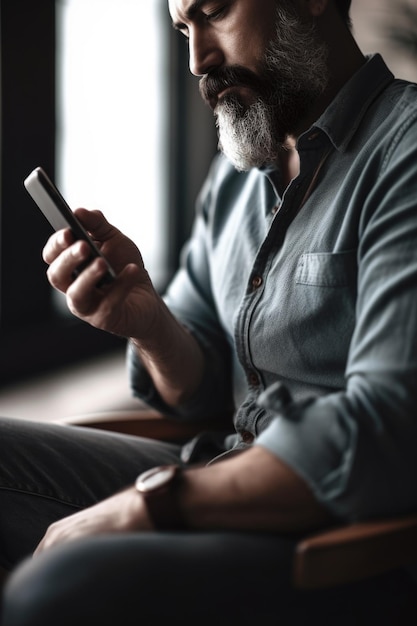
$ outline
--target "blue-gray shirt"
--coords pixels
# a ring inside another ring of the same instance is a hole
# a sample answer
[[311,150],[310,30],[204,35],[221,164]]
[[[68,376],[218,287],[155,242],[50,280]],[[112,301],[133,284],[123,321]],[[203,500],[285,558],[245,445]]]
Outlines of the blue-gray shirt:
[[[175,315],[194,333],[206,353],[207,367],[203,384],[192,401],[177,412],[178,417],[190,419],[220,413],[234,405],[236,432],[255,435],[255,445],[264,446],[291,466],[309,484],[318,499],[336,515],[351,520],[392,512],[404,512],[417,507],[417,86],[394,78],[379,55],[374,55],[344,87],[317,122],[299,138],[300,174],[285,190],[275,167],[239,173],[221,156],[216,157],[198,201],[196,221],[179,270],[164,298]],[[258,395],[275,381],[283,381],[295,400],[288,409],[270,411],[257,406]],[[137,359],[130,352],[130,370],[135,393],[158,408],[173,413],[160,400]]]

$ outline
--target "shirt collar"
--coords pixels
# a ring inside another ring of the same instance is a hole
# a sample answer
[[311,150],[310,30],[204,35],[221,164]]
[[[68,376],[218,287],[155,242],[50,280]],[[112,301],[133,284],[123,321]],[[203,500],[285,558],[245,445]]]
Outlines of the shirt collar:
[[[298,146],[303,139],[307,140],[316,134],[317,129],[323,130],[337,150],[344,152],[355,134],[361,122],[371,105],[385,88],[394,80],[394,76],[388,68],[380,54],[369,55],[366,62],[342,88],[314,125],[307,131],[299,137]],[[275,189],[279,188],[280,173],[275,165],[266,165],[258,169],[268,177]]]
[[[384,89],[394,80],[394,76],[384,62],[380,54],[376,54],[367,58],[367,62],[359,70],[344,86],[314,125],[326,133],[336,149],[342,152],[346,150],[369,108]],[[307,134],[311,134],[311,128]]]

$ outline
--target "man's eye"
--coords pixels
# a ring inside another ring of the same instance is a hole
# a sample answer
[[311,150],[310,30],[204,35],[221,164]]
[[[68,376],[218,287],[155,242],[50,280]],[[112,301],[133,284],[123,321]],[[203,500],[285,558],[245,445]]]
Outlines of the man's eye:
[[185,26],[179,26],[175,28],[177,32],[179,32],[188,42],[189,38],[189,35],[188,28]]
[[206,21],[215,21],[216,19],[220,19],[225,14],[226,10],[226,6],[223,6],[211,12],[205,14],[205,17]]

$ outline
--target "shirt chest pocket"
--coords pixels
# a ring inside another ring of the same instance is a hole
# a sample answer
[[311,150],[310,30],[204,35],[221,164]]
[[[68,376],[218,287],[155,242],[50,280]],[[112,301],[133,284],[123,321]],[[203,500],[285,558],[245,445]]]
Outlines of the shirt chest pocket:
[[296,284],[328,288],[341,288],[353,286],[356,282],[357,269],[356,250],[336,253],[305,253],[300,256],[296,270]]
[[338,253],[302,253],[292,258],[288,256],[278,264],[272,265],[264,286],[264,292],[251,312],[249,328],[249,350],[254,365],[260,372],[267,372],[270,377],[278,376],[317,387],[341,388],[344,383],[344,375],[349,348],[355,325],[355,317],[357,286],[357,250]]
[[318,385],[339,386],[343,383],[347,356],[355,322],[355,311],[357,287],[357,250],[338,253],[303,253],[292,263],[283,264],[277,274],[273,273],[269,286],[270,291],[263,300],[263,311],[254,316],[254,337],[264,337],[256,353],[256,364],[261,364],[263,368],[285,376],[290,379],[305,380]]

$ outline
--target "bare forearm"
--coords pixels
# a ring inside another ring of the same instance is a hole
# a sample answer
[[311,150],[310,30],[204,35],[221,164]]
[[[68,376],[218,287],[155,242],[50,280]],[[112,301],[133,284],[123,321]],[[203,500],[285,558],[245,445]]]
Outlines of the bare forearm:
[[256,447],[240,455],[207,467],[197,468],[187,471],[181,495],[181,505],[187,524],[193,529],[233,529],[290,532],[306,530],[327,525],[333,521],[329,514],[316,500],[304,481],[276,457],[261,447]]
[[137,351],[139,357],[149,373],[157,390],[165,402],[171,406],[177,406],[192,396],[201,382],[204,370],[204,358],[200,347],[195,339],[174,317],[162,302],[160,311],[151,331],[145,337],[129,339]]

